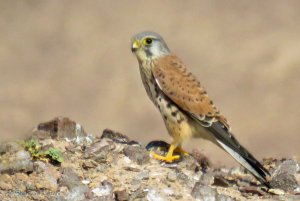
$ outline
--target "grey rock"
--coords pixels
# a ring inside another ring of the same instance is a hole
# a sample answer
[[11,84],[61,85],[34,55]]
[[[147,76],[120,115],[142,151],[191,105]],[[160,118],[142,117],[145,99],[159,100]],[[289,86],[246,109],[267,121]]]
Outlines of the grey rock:
[[177,175],[174,171],[170,171],[169,173],[168,171],[167,177],[168,181],[169,181],[173,182],[177,180]]
[[132,193],[129,197],[129,201],[133,201],[137,199],[141,199],[145,198],[146,194],[146,192],[141,188],[138,189]]
[[277,174],[275,175],[270,182],[270,183],[273,188],[278,188],[282,189],[286,191],[293,191],[298,185],[295,176],[290,174],[286,172],[281,172],[283,173]]
[[135,178],[138,180],[148,180],[149,178],[149,170],[144,170],[146,171],[139,172],[136,176]]
[[157,190],[152,188],[151,188],[147,190],[149,191],[148,192],[146,197],[148,201],[164,201],[169,200]]
[[199,182],[203,185],[212,185],[214,182],[214,174],[212,172],[209,172],[202,174],[200,178],[200,181]]
[[234,201],[234,199],[228,196],[224,195],[218,194],[216,198],[216,201]]
[[66,139],[66,138],[71,140],[74,139],[78,140],[79,138],[83,138],[87,136],[87,135],[82,126],[73,121],[68,118],[64,117],[57,117],[47,122],[41,123],[37,126],[37,130],[32,134],[40,139],[45,139],[49,137],[53,139]]
[[130,140],[127,136],[120,133],[112,130],[110,129],[105,129],[102,134],[101,139],[105,138],[110,139],[116,142],[121,143],[126,143],[130,142]]
[[149,154],[146,150],[146,149],[136,146],[126,146],[124,149],[124,154],[130,159],[140,165],[142,165],[148,163],[150,158],[149,155]]
[[77,186],[71,189],[68,195],[66,200],[69,201],[81,201],[85,200],[85,192],[86,194],[89,190],[88,187],[83,185],[78,185],[80,186]]
[[18,151],[23,149],[23,148],[20,143],[12,141],[8,142],[4,142],[0,143],[0,155],[4,154],[5,153],[14,153]]
[[208,186],[203,185],[199,182],[197,182],[194,187],[192,191],[192,195],[195,199],[199,199],[205,201],[214,201],[216,200],[217,192],[216,190]]
[[32,172],[33,170],[33,161],[32,163],[30,153],[24,150],[20,150],[10,157],[10,161],[9,163],[5,163],[1,164],[0,162],[0,173],[4,173],[11,172],[9,173],[20,172]]
[[113,187],[111,183],[107,181],[103,181],[99,187],[93,189],[92,191],[94,195],[94,196],[98,198],[97,200],[109,201],[113,201],[114,199]]
[[64,168],[61,172],[61,177],[58,182],[60,186],[67,186],[69,190],[70,189],[71,189],[78,186],[81,183],[80,178],[74,171],[72,168],[68,167],[66,168]]
[[93,157],[93,159],[97,159],[98,161],[102,161],[106,160],[107,156],[115,147],[115,146],[113,142],[106,139],[101,139],[101,140],[94,143],[85,150],[84,155],[85,158],[89,158]]

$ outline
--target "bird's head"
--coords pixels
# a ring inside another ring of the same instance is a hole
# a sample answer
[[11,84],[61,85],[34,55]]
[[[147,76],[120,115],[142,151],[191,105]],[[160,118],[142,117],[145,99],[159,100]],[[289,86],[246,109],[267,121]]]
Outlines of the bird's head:
[[147,32],[141,32],[135,35],[132,39],[131,44],[131,48],[132,52],[136,55],[138,60],[142,61],[150,59],[154,59],[170,54],[170,51],[163,38],[158,34],[153,32]]

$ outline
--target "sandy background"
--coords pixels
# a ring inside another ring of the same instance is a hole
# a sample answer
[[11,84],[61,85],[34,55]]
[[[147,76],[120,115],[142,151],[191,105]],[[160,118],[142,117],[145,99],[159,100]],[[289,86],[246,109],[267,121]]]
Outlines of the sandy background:
[[[33,0],[27,1],[1,0],[0,6],[0,141],[25,134],[38,123],[60,115],[69,117],[82,124],[89,133],[98,134],[105,128],[112,128],[144,143],[154,139],[169,140],[160,116],[146,95],[139,76],[137,61],[130,51],[130,39],[133,34],[145,30],[152,30],[162,34],[173,51],[182,58],[191,70],[201,80],[218,107],[227,116],[235,134],[241,142],[259,158],[266,156],[291,156],[300,155],[299,141],[300,89],[300,1],[277,1],[273,0],[263,1],[178,1],[109,1],[43,1]],[[209,143],[198,140],[189,145],[189,149],[197,147],[212,158],[215,164],[233,164],[233,160]]]

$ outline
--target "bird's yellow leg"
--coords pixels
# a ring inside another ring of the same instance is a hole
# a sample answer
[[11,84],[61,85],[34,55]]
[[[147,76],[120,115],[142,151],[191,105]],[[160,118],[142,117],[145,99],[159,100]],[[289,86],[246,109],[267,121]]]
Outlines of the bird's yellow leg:
[[168,153],[167,152],[166,156],[162,156],[157,154],[152,151],[150,153],[153,157],[154,158],[165,162],[172,163],[174,161],[179,159],[181,157],[178,155],[173,155],[173,154],[175,147],[172,143],[169,148]]
[[176,153],[181,154],[187,156],[189,156],[189,153],[183,149],[181,145],[177,147],[176,147],[174,151]]

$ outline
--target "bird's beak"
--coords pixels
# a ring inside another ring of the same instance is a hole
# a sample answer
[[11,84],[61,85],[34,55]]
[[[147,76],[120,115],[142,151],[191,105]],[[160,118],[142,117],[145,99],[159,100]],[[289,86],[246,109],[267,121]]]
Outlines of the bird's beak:
[[132,52],[136,52],[136,49],[137,51],[140,47],[140,44],[138,40],[135,40],[132,44],[131,50]]

